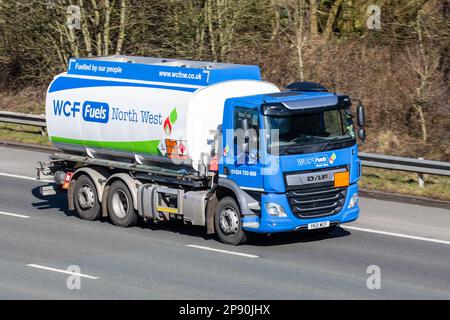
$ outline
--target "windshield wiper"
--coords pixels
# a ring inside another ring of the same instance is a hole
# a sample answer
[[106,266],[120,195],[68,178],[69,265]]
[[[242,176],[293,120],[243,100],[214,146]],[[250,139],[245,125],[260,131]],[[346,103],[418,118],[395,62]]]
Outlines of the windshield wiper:
[[354,138],[351,137],[347,138],[328,141],[324,141],[320,143],[316,143],[300,144],[299,143],[290,145],[284,147],[283,151],[281,151],[279,155],[283,155],[287,153],[293,154],[294,153],[298,153],[302,151],[301,153],[305,153],[305,151],[310,152],[320,152],[336,148],[336,145],[343,144],[347,143],[354,140]]
[[294,143],[298,141],[310,141],[314,139],[315,137],[316,139],[316,137],[309,135],[306,135],[302,136],[295,138],[287,143]]
[[354,140],[354,138],[350,137],[349,138],[345,138],[333,140],[326,142],[322,149],[318,151],[322,151],[329,150],[337,147],[336,146],[336,145],[343,144],[345,144]]
[[[305,151],[312,152],[319,152],[323,150],[324,148],[328,143],[322,144],[324,143],[313,143],[309,144],[295,144],[284,147],[286,148],[278,155],[283,155],[286,153],[305,153]],[[304,152],[299,152],[302,151]]]

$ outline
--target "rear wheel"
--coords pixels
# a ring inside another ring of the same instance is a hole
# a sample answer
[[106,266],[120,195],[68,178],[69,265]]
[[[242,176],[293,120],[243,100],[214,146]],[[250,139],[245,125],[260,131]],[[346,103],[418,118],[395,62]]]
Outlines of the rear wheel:
[[247,237],[244,230],[242,228],[242,221],[240,211],[238,206],[235,200],[231,197],[226,197],[220,200],[215,216],[215,228],[218,235],[222,242],[233,245],[237,245],[245,243],[247,241]]
[[100,206],[96,188],[92,180],[88,176],[83,174],[76,179],[74,190],[74,205],[77,213],[80,218],[84,220],[92,221],[98,219],[100,216]]
[[133,206],[133,199],[131,193],[125,183],[119,180],[120,181],[116,181],[112,184],[108,194],[107,204],[108,210],[109,215],[113,223],[118,226],[125,227],[129,227],[137,224],[138,216]]

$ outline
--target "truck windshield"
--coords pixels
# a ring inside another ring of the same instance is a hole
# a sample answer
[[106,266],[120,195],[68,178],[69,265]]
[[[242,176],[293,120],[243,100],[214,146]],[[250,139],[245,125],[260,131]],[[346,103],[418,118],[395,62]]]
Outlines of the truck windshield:
[[[355,141],[355,136],[351,114],[349,110],[345,109],[335,109],[308,113],[282,115],[284,116],[272,115],[265,116],[265,121],[267,132],[268,144],[268,152],[274,154],[277,148],[280,155],[287,153],[292,154],[296,154],[316,152],[327,150],[344,148],[354,145]],[[278,134],[272,130],[278,130]]]

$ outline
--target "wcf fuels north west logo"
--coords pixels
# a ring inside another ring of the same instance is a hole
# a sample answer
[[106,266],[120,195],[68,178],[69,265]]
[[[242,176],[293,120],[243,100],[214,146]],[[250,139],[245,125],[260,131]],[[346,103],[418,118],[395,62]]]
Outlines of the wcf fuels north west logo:
[[330,156],[323,154],[317,155],[312,157],[304,158],[298,158],[296,163],[300,166],[310,165],[313,164],[317,167],[323,167],[325,166],[332,165],[335,161],[337,157],[335,153],[333,152]]
[[104,102],[86,101],[82,104],[76,101],[62,100],[53,100],[53,107],[54,115],[59,116],[71,117],[75,117],[77,113],[81,112],[84,121],[93,122],[103,123],[107,123],[109,118],[109,114],[110,108],[108,104]]
[[82,112],[83,120],[91,122],[107,123],[109,118],[109,106],[107,103],[99,102],[87,101],[83,103]]

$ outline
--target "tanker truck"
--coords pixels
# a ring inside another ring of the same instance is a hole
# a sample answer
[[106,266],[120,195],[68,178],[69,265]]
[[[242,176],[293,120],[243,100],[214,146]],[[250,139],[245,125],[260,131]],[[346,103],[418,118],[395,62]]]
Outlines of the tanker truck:
[[262,80],[259,66],[131,56],[106,56],[93,58],[70,58],[66,72],[56,76],[48,87],[46,98],[46,117],[49,139],[59,151],[51,156],[48,162],[38,164],[38,177],[53,176],[55,183],[41,188],[43,196],[66,191],[69,210],[74,210],[82,220],[93,220],[109,217],[113,224],[123,227],[133,226],[140,220],[158,223],[173,220],[205,227],[208,234],[217,234],[222,242],[233,245],[243,244],[251,233],[272,233],[305,230],[326,234],[340,224],[356,220],[359,215],[357,182],[361,174],[361,163],[358,157],[357,138],[365,140],[364,110],[360,102],[353,112],[350,96],[330,92],[321,84],[309,82],[294,82],[281,91],[276,85]]

